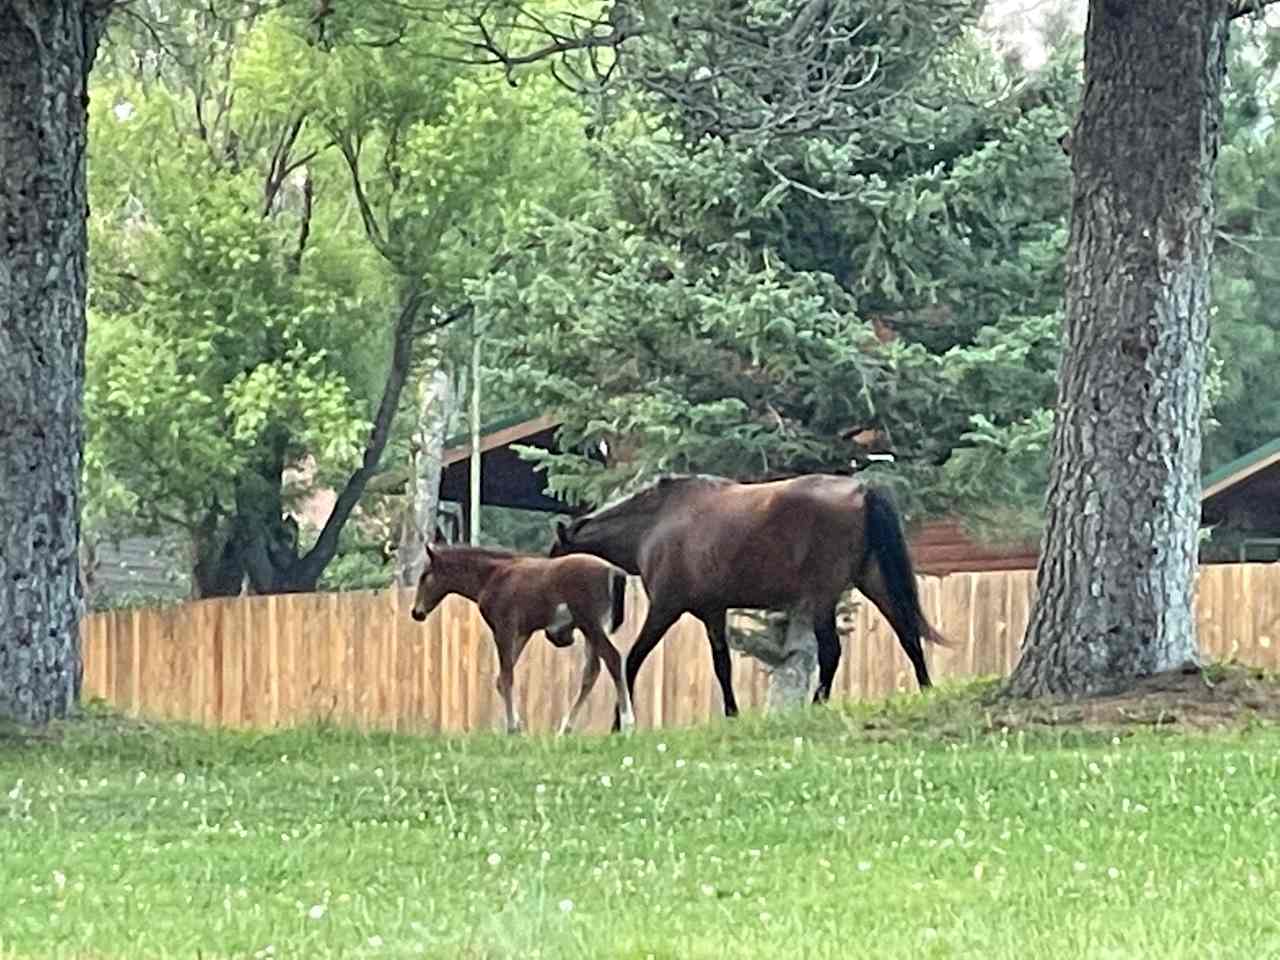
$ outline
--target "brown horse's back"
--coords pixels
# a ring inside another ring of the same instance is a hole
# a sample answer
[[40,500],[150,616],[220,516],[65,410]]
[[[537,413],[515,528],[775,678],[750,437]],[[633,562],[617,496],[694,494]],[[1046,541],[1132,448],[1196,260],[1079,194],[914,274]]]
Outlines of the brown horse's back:
[[773,607],[799,595],[819,595],[833,602],[850,582],[864,545],[863,487],[853,478],[830,475],[811,475],[773,482],[708,486],[690,490],[679,506],[656,525],[641,552],[641,568],[647,581],[682,596],[691,609],[712,602],[721,607]]

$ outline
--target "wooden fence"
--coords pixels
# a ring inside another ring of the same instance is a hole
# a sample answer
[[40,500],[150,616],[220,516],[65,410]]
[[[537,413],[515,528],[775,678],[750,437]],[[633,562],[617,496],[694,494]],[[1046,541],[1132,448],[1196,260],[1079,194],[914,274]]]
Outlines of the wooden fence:
[[[324,719],[367,727],[421,731],[499,729],[503,710],[494,686],[497,659],[488,630],[470,602],[451,597],[422,625],[410,620],[411,591],[294,595],[200,601],[169,608],[114,611],[92,615],[84,622],[85,694],[138,714],[228,726],[271,727]],[[1033,571],[921,577],[921,600],[930,617],[956,645],[951,649],[926,648],[935,678],[1006,674],[1016,661],[1034,593]],[[1242,564],[1203,567],[1196,588],[1200,642],[1205,656],[1280,669],[1280,565]],[[677,623],[646,661],[637,684],[636,709],[641,727],[686,725],[722,712],[702,625],[687,616]],[[916,688],[910,668],[890,628],[869,603],[857,601],[832,695],[869,699]],[[530,730],[552,730],[575,696],[581,669],[580,642],[568,650],[555,649],[536,633],[517,667],[517,695]],[[763,706],[767,678],[755,660],[733,654],[735,692],[744,710]],[[590,703],[585,729],[608,730],[614,705],[612,685],[603,669]],[[628,649],[643,619],[647,599],[633,579],[626,622],[614,641]]]

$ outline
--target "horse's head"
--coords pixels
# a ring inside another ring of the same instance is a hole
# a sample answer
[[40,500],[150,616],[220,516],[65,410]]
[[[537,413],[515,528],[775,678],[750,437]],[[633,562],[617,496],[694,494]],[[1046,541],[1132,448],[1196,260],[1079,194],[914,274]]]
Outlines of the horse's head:
[[568,523],[561,521],[556,524],[554,537],[548,552],[549,557],[559,557],[574,552],[573,545],[574,531],[579,523],[578,519]]
[[414,604],[411,610],[411,616],[415,621],[424,622],[428,616],[440,603],[449,592],[439,574],[439,569],[441,562],[439,555],[428,545],[425,549],[426,558],[423,570],[418,581]]

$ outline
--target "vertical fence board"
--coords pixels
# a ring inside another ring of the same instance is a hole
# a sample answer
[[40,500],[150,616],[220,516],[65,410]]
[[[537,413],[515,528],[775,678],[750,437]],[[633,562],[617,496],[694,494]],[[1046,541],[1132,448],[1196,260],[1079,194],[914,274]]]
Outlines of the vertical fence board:
[[438,613],[425,621],[419,641],[419,654],[422,659],[422,672],[423,722],[425,730],[436,731],[441,730],[441,692],[440,661],[442,641],[442,616]]

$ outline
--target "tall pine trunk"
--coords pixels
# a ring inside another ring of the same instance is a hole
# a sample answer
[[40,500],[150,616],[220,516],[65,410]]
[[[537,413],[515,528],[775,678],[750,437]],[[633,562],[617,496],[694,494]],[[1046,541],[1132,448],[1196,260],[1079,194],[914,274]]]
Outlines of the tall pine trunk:
[[106,4],[9,0],[0,5],[0,715],[35,725],[66,715],[74,703],[78,684],[80,588],[78,555],[86,296],[86,85],[106,8]]
[[1085,87],[1071,142],[1073,201],[1068,263],[1067,306],[1043,550],[1038,571],[1038,592],[1023,653],[1008,686],[1014,695],[1084,694],[1125,687],[1144,676],[1198,663],[1192,600],[1197,560],[1202,393],[1207,354],[1214,169],[1219,146],[1227,21],[1224,0],[1090,0],[1085,51]]

